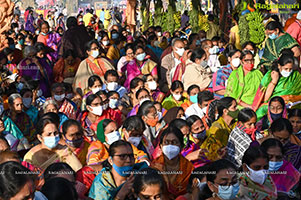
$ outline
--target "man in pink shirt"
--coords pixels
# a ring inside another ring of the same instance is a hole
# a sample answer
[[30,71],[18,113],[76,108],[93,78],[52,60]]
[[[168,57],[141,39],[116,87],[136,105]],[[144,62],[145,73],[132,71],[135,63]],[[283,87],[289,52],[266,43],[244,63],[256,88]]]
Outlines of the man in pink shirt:
[[296,18],[295,22],[294,22],[290,25],[286,31],[288,33],[299,43],[299,47],[301,51],[301,11],[299,11]]

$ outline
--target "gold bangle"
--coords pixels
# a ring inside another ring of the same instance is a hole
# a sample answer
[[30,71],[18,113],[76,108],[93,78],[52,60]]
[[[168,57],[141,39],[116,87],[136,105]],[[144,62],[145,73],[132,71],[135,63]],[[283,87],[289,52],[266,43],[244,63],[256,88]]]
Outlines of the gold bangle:
[[278,84],[276,84],[271,81],[272,84],[276,86]]

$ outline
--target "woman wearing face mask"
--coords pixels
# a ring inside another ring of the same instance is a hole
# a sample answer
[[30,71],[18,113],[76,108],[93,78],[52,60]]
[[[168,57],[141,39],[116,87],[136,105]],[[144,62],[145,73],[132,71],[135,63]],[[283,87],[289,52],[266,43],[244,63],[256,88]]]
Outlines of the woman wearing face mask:
[[300,141],[301,139],[301,109],[291,109],[293,110],[289,110],[289,114],[288,118],[291,123],[293,127],[293,133]]
[[56,62],[58,58],[58,52],[57,54],[58,49],[59,39],[60,37],[58,33],[52,32],[51,33],[50,28],[48,22],[44,21],[40,26],[40,32],[37,39],[37,42],[43,43],[46,46],[52,49],[55,52],[50,53],[49,59],[53,62]]
[[229,77],[233,70],[236,70],[240,65],[240,60],[241,54],[240,50],[233,49],[231,50],[227,47],[224,53],[227,56],[228,60],[228,65],[224,66],[216,72],[213,74],[212,81],[210,85],[210,87],[214,93],[216,97],[221,98],[223,98],[225,94],[226,91],[227,81]]
[[[24,137],[30,142],[35,142],[33,141],[37,139],[34,135],[34,125],[30,117],[23,110],[23,102],[22,97],[21,95],[17,93],[12,93],[8,98],[9,109],[5,110],[1,115],[3,119],[4,123],[4,125],[8,130],[12,132],[12,133],[16,138],[20,139]],[[24,134],[19,134],[22,133]]]
[[281,54],[281,51],[286,48],[291,49],[294,53],[295,58],[300,56],[300,51],[299,46],[297,42],[292,36],[287,33],[283,31],[282,25],[279,22],[275,21],[271,21],[265,26],[266,30],[266,34],[268,35],[268,39],[266,40],[264,52],[261,58],[259,66],[260,65],[262,65],[265,69],[266,70],[270,70],[272,65],[273,61],[279,58]]
[[206,173],[206,183],[203,187],[198,198],[200,199],[213,200],[235,200],[240,198],[237,198],[237,194],[240,188],[240,186],[238,181],[236,168],[234,164],[227,160],[223,159],[216,161],[207,166]]
[[268,155],[269,157],[269,170],[271,173],[270,175],[276,186],[277,187],[278,199],[281,198],[285,199],[286,198],[293,193],[296,197],[297,188],[296,186],[299,182],[300,177],[300,173],[291,163],[284,160],[284,151],[282,143],[279,140],[271,138],[266,140],[261,144],[261,148],[263,148]]
[[251,199],[262,200],[266,199],[277,200],[277,190],[276,186],[271,177],[268,173],[269,165],[269,157],[265,150],[259,146],[250,146],[245,152],[242,160],[242,164],[241,168],[244,172],[239,178],[240,185],[240,189],[238,195],[239,199]]
[[203,125],[196,122],[194,122],[191,126],[191,121],[197,119],[195,120],[199,120],[200,119],[196,116],[192,116],[187,119],[187,123],[185,120],[181,119],[176,119],[171,122],[169,126],[172,127],[178,128],[182,133],[184,137],[184,146],[181,152],[181,155],[185,157],[187,159],[193,164],[195,168],[202,166],[206,163],[208,162],[203,153],[205,151],[200,149],[200,145],[194,141],[197,140],[201,140],[199,139],[195,139],[195,138],[197,134],[192,134],[192,129],[195,130],[197,125]]
[[167,191],[166,186],[164,179],[157,170],[151,168],[148,168],[141,170],[141,174],[137,174],[134,181],[133,188],[135,194],[134,194],[137,199],[144,200],[164,200],[168,196],[166,192]]
[[151,74],[148,74],[143,76],[143,79],[145,83],[144,85],[146,89],[147,88],[150,93],[153,100],[161,103],[163,100],[165,96],[165,94],[160,91],[158,87],[158,84],[156,80]]
[[[260,62],[260,58],[258,52],[258,50],[256,46],[253,42],[249,41],[247,42],[245,42],[242,46],[242,51],[248,50],[252,52],[251,53],[254,55],[254,68],[258,68],[258,66]],[[264,72],[263,70],[262,72]]]
[[200,87],[198,85],[192,84],[194,85],[190,85],[187,90],[187,93],[189,97],[189,101],[186,102],[181,105],[181,106],[184,110],[184,111],[193,104],[198,102],[198,101],[197,97],[199,92],[200,92]]
[[138,77],[136,76],[150,74],[156,79],[158,78],[157,68],[157,64],[148,58],[150,57],[146,55],[144,47],[140,45],[138,45],[134,47],[134,51],[135,59],[131,61],[125,66],[124,66],[122,71],[126,72],[126,76],[127,78],[125,84],[124,82],[124,87],[129,88],[129,84],[133,78]]
[[43,57],[44,52],[44,45],[40,43],[35,47],[31,46],[29,46],[25,47],[24,52],[24,57],[25,57],[19,64],[19,76],[27,76],[32,77],[33,80],[38,81],[43,94],[46,98],[50,96],[50,86],[52,83],[52,79],[53,79],[51,66],[47,61],[46,59],[37,58],[37,50],[40,50],[40,57]]
[[117,123],[110,119],[105,119],[101,121],[100,121],[97,127],[97,136],[98,140],[92,142],[88,150],[87,157],[88,158],[87,163],[89,165],[95,165],[100,164],[109,157],[108,152],[109,146],[114,142],[121,139],[121,136],[119,132],[118,133],[118,128]]
[[265,103],[273,97],[278,96],[282,97],[286,103],[291,102],[296,102],[300,101],[301,97],[301,75],[297,70],[293,70],[294,60],[293,56],[289,54],[282,54],[279,59],[274,61],[272,69],[267,72],[263,78],[258,89],[257,93],[252,106],[254,110],[258,110],[256,112],[259,119],[261,119],[264,114],[266,114],[267,106]]
[[75,53],[72,49],[68,49],[70,50],[65,51],[62,58],[59,59],[55,64],[53,68],[53,74],[55,83],[56,82],[67,82],[71,83],[73,82],[73,78],[75,75],[81,61],[80,59],[76,57]]
[[193,51],[191,55],[190,60],[187,60],[186,65],[185,71],[183,75],[183,79],[184,89],[187,90],[190,85],[195,84],[199,86],[201,90],[205,90],[209,85],[211,81],[211,76],[209,72],[205,69],[207,65],[205,59],[206,61],[206,54],[204,50],[200,48],[198,48]]
[[83,166],[78,159],[73,153],[67,146],[63,146],[59,144],[60,138],[56,123],[50,119],[42,118],[38,123],[36,129],[37,137],[41,144],[38,144],[28,151],[24,157],[24,161],[29,163],[44,170],[51,164],[55,162],[66,162],[71,166],[74,171],[78,171]]
[[229,135],[236,125],[236,123],[235,119],[237,119],[239,111],[237,108],[237,103],[235,99],[231,97],[225,97],[218,101],[217,105],[217,109],[219,116],[218,120],[213,123],[208,131],[206,131],[206,136],[207,136],[206,140],[202,143],[201,148],[201,149],[205,149],[209,152],[205,154],[210,161],[214,161],[220,158],[223,158],[226,154],[226,148],[228,141]]
[[168,110],[174,107],[179,107],[184,103],[188,101],[183,95],[184,90],[184,86],[182,82],[177,80],[173,82],[172,83],[170,90],[171,95],[169,97],[165,98],[163,102],[162,103],[163,109],[164,107],[167,111]]
[[287,118],[287,111],[286,107],[285,102],[282,97],[276,96],[269,101],[268,105],[268,109],[267,114],[262,117],[262,118],[256,125],[257,130],[262,131],[267,131],[270,126],[276,119],[283,118]]
[[102,100],[99,96],[95,94],[92,94],[87,97],[86,102],[86,110],[85,110],[78,116],[78,120],[80,121],[82,126],[85,130],[85,137],[87,137],[88,141],[95,141],[96,139],[96,135],[95,135],[97,127],[98,122],[106,118],[110,118],[110,116],[105,113],[102,106]]
[[110,145],[108,152],[110,157],[103,163],[104,168],[101,170],[100,174],[96,176],[94,180],[89,193],[89,197],[93,199],[102,199],[106,200],[113,199],[121,199],[119,200],[127,199],[133,195],[132,190],[134,179],[134,174],[130,174],[136,170],[140,170],[148,166],[144,163],[135,164],[135,159],[133,150],[129,142],[119,140]]
[[88,150],[90,143],[84,140],[84,131],[81,126],[81,124],[77,121],[72,119],[68,119],[70,120],[65,121],[62,127],[62,137],[59,143],[59,144],[67,146],[73,153],[76,156],[83,166],[87,165],[86,159],[88,152]]
[[253,54],[249,51],[243,51],[241,55],[241,65],[237,70],[233,71],[229,77],[226,88],[225,96],[229,96],[234,98],[237,99],[237,100],[239,107],[247,107],[251,108],[254,98],[263,76],[261,72],[258,70],[254,70],[254,58]]
[[87,90],[85,95],[83,96],[82,101],[81,109],[84,110],[86,109],[86,100],[88,96],[92,94],[96,94],[99,91],[103,89],[103,83],[99,76],[97,75],[93,75],[89,77],[88,82],[88,90]]
[[133,108],[128,114],[127,116],[132,116],[137,114],[138,112],[139,107],[143,104],[142,103],[148,100],[151,100],[151,98],[150,94],[148,90],[144,88],[142,88],[137,91],[135,97],[136,95],[136,98],[139,102],[140,103],[133,107]]
[[[165,181],[166,181],[169,194],[169,197],[173,199],[180,195],[186,194],[186,187],[188,183],[189,176],[190,176],[193,169],[194,168],[191,162],[189,162],[186,158],[181,155],[181,150],[184,146],[183,135],[179,129],[173,127],[169,127],[164,130],[160,138],[160,147],[163,153],[157,158],[152,161],[151,167],[156,169],[162,172]],[[181,172],[177,174],[169,172]]]
[[124,49],[125,51],[125,56],[122,56],[119,60],[117,64],[117,69],[118,73],[121,78],[121,83],[124,83],[126,78],[125,76],[126,74],[126,65],[134,59],[134,45],[132,44],[126,44]]
[[244,154],[244,153],[249,147],[251,143],[256,141],[261,138],[263,138],[263,135],[256,131],[256,127],[255,126],[257,119],[256,114],[253,110],[248,108],[244,108],[239,112],[238,117],[238,121],[237,125],[232,131],[230,134],[228,141],[227,148],[227,158],[238,167],[242,165],[241,160]]
[[155,142],[161,129],[166,125],[159,122],[157,111],[154,105],[154,103],[148,100],[149,101],[146,101],[140,106],[138,111],[137,116],[141,117],[145,125],[145,129],[143,133],[143,136],[147,138],[148,142],[148,145],[147,150],[149,155],[153,155],[152,154],[154,150],[154,145],[157,143]]
[[25,112],[30,118],[34,124],[35,126],[38,120],[38,112],[39,112],[37,108],[31,104],[33,104],[33,93],[31,89],[25,88],[20,91],[20,95],[22,96],[23,108]]
[[86,52],[88,56],[86,59],[81,62],[74,78],[74,83],[73,81],[74,88],[80,88],[83,92],[88,89],[88,85],[87,80],[90,76],[94,75],[98,75],[104,83],[104,75],[107,70],[114,69],[114,68],[108,60],[104,58],[99,58],[99,44],[96,40],[92,40],[86,44]]
[[289,120],[282,118],[275,120],[272,124],[270,128],[272,134],[271,137],[277,139],[283,144],[284,154],[284,159],[293,164],[295,168],[299,171],[301,170],[301,146],[294,144],[290,141],[291,136],[293,133],[293,129],[291,124]]
[[105,55],[106,54],[111,45],[110,42],[109,38],[108,33],[104,31],[100,31],[98,34],[98,39],[97,39],[100,44],[100,45],[104,51]]
[[155,54],[158,59],[160,59],[161,56],[163,52],[163,50],[159,47],[160,43],[157,36],[156,35],[152,33],[152,35],[151,33],[148,37],[148,42],[147,47]]

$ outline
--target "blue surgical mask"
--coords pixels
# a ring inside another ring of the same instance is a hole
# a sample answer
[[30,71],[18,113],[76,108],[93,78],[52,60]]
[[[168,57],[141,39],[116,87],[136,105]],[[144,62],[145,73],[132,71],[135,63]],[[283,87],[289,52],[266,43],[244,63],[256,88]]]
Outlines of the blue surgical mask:
[[112,37],[113,40],[118,38],[119,34],[118,33],[114,33],[113,32]]
[[45,36],[49,33],[47,33],[41,32],[42,35]]
[[273,161],[269,161],[269,171],[278,171],[281,166],[283,165],[283,161],[277,162]]
[[196,134],[192,134],[193,137],[199,139],[203,140],[206,136],[206,130],[205,130],[201,132]]
[[197,40],[196,43],[197,46],[201,45],[201,41],[199,40]]
[[118,167],[113,161],[113,167],[116,172],[121,176],[123,177],[127,177],[130,176],[130,172],[133,170],[133,166],[128,166]]
[[271,117],[273,121],[282,117],[282,113],[276,114],[274,114],[270,112]]
[[143,61],[146,55],[145,53],[140,53],[142,54],[138,54],[136,57],[138,61]]
[[218,192],[217,197],[218,195],[221,199],[225,200],[228,200],[235,199],[236,196],[239,191],[240,188],[239,183],[236,183],[236,184],[229,186],[220,186],[219,184],[218,188]]
[[273,34],[269,35],[269,38],[272,40],[276,39],[278,36],[278,34],[277,36],[274,32]]
[[56,147],[57,146],[60,139],[61,138],[57,135],[58,136],[53,136],[43,137],[44,143],[48,148],[52,149]]
[[198,97],[197,99],[198,95],[197,93],[196,95],[192,96],[190,96],[190,101],[193,103],[198,103]]
[[22,82],[19,82],[17,86],[17,89],[19,92],[23,89],[24,85]]
[[24,45],[24,39],[20,39],[22,40],[19,40],[19,44],[22,45]]

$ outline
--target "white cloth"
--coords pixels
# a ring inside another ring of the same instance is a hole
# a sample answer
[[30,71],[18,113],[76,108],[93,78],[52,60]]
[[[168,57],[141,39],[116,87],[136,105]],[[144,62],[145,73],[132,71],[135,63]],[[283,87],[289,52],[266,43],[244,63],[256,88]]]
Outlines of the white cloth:
[[209,55],[208,61],[208,65],[213,73],[214,73],[220,69],[221,67],[219,60],[218,55],[214,54],[213,55]]
[[297,15],[296,18],[296,19],[301,20],[301,10],[300,10]]
[[188,116],[196,115],[200,117],[201,119],[204,115],[204,114],[202,110],[199,106],[198,103],[195,103],[193,104],[186,109],[185,114],[186,118],[190,117]]

